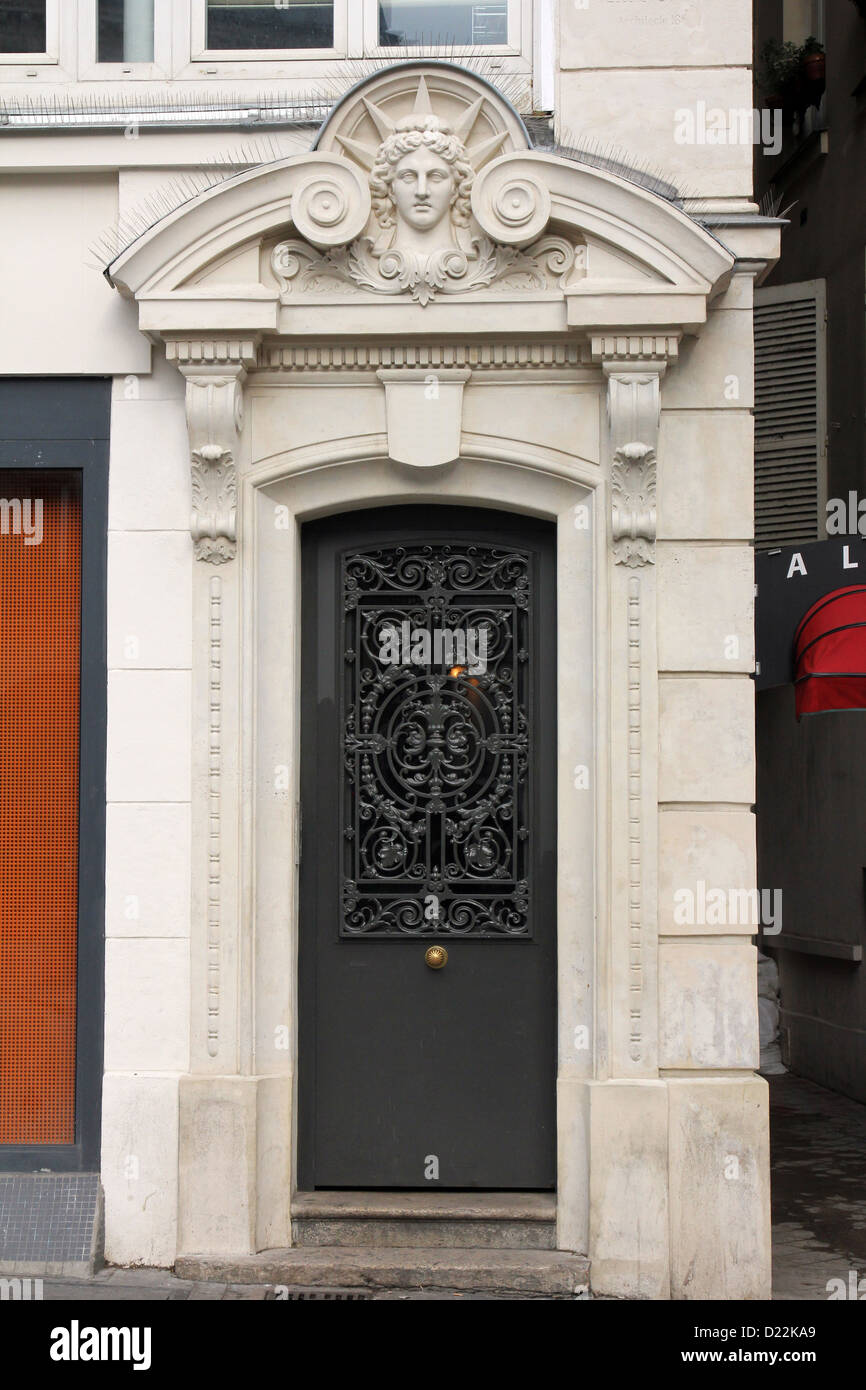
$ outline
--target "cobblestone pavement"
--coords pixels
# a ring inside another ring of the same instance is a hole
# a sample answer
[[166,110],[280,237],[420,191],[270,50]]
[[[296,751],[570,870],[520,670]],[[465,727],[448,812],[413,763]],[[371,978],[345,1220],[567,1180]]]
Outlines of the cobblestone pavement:
[[[774,1298],[778,1300],[827,1300],[830,1279],[842,1279],[848,1287],[851,1270],[866,1279],[866,1107],[800,1078],[787,1075],[770,1078],[771,1120]],[[201,1283],[181,1280],[162,1270],[108,1268],[87,1280],[44,1279],[45,1300],[104,1301],[261,1301],[275,1298],[270,1287]],[[303,1299],[423,1300],[427,1301],[525,1299],[525,1294],[392,1290],[294,1290]]]
[[866,1278],[866,1106],[797,1077],[787,1075],[770,1077],[774,1299],[828,1300],[828,1280],[841,1279],[848,1285],[851,1271],[858,1271],[858,1278]]

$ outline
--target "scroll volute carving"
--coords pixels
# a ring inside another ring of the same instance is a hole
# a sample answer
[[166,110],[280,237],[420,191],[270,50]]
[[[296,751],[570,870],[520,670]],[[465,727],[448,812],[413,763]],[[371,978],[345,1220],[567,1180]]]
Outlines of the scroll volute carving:
[[187,374],[186,400],[187,418],[190,441],[192,495],[191,532],[197,559],[220,565],[235,557],[237,537],[237,492],[236,459],[239,438],[243,423],[243,370],[232,373],[223,370],[212,374]]
[[350,162],[337,156],[316,153],[297,163],[292,172],[297,184],[292,193],[291,216],[294,227],[299,236],[322,252],[352,242],[364,229],[371,214],[371,196],[367,181],[362,172]]
[[528,247],[545,231],[551,215],[551,195],[536,161],[526,154],[512,154],[499,157],[476,177],[471,192],[472,211],[480,227],[491,240],[504,245]]

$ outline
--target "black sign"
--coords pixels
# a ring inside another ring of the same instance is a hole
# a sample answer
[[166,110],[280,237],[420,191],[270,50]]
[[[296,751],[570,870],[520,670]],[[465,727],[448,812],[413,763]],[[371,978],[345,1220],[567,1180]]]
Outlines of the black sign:
[[816,601],[834,590],[866,582],[866,539],[855,534],[800,546],[755,553],[756,590],[756,689],[762,690],[793,682],[793,639],[800,620]]

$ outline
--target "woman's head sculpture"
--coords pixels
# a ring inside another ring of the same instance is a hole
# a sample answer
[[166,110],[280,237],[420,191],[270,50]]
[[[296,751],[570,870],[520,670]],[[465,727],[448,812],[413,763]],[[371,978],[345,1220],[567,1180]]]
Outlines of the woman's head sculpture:
[[[432,233],[448,214],[450,226],[467,226],[470,220],[470,196],[474,173],[463,143],[450,127],[434,114],[414,113],[399,121],[393,133],[388,134],[378,148],[370,175],[373,208],[380,225],[385,228],[405,225],[418,235]],[[449,242],[454,237],[449,226]]]

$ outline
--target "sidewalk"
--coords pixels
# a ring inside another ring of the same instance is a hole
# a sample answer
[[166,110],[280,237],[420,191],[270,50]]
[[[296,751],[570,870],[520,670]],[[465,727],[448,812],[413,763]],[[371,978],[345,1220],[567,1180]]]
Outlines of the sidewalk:
[[839,1278],[848,1284],[850,1270],[866,1278],[866,1106],[792,1075],[770,1076],[773,1249],[773,1284],[775,1300],[827,1300],[827,1281]]
[[[281,1301],[272,1286],[193,1282],[177,1279],[167,1271],[151,1269],[104,1269],[94,1277],[84,1280],[54,1278],[44,1280],[44,1300],[135,1302],[150,1301]],[[319,1289],[292,1289],[289,1296],[292,1301],[444,1301],[501,1301],[505,1300],[536,1301],[575,1301],[567,1295],[553,1295],[477,1292],[469,1290],[345,1289]]]
[[[848,1283],[850,1270],[866,1278],[866,1107],[799,1078],[788,1075],[770,1077],[774,1300],[827,1300],[827,1281],[836,1278]],[[245,1286],[179,1280],[164,1270],[107,1268],[88,1280],[44,1279],[45,1300],[120,1301],[226,1301],[275,1299],[274,1291],[267,1285]],[[494,1295],[464,1291],[369,1290],[293,1290],[292,1299],[453,1300],[490,1300]],[[520,1295],[499,1295],[503,1299],[524,1297]]]

